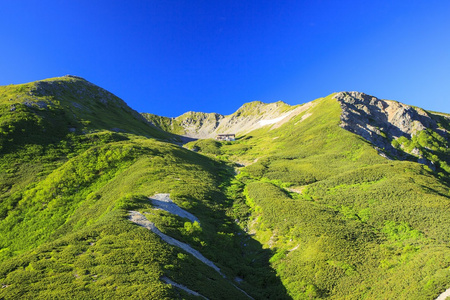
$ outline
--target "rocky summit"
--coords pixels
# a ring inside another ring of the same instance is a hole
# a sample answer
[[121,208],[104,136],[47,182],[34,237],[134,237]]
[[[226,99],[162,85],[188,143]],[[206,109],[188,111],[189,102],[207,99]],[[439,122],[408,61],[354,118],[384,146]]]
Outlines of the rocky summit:
[[137,112],[113,94],[77,76],[64,76],[24,84],[0,86],[0,299],[356,299],[442,299],[450,293],[450,185],[449,114],[428,111],[391,100],[384,100],[359,92],[340,92],[302,104],[249,102],[232,114],[189,112],[175,118]]

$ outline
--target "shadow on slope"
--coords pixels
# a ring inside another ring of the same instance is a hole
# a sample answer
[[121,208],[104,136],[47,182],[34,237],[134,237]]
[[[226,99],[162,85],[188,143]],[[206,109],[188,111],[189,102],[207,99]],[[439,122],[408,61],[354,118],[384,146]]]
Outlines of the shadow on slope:
[[[21,297],[58,297],[62,295],[84,295],[92,298],[101,297],[122,298],[138,296],[154,298],[173,297],[178,293],[184,297],[189,297],[158,279],[163,275],[212,299],[246,298],[231,285],[230,280],[256,298],[286,298],[286,293],[275,273],[267,263],[270,253],[255,242],[245,242],[255,251],[249,254],[242,242],[247,238],[226,213],[232,203],[218,187],[228,175],[218,176],[225,169],[220,163],[174,145],[143,138],[129,136],[129,140],[108,142],[87,149],[79,153],[72,153],[73,157],[38,180],[19,189],[20,197],[14,208],[7,208],[6,217],[0,221],[1,231],[0,253],[3,261],[0,266],[0,281],[5,287],[0,292],[0,296],[6,299]],[[126,216],[129,209],[151,212],[161,231],[191,245],[219,266],[228,279],[224,279],[213,270],[179,249],[166,244],[155,235],[144,228],[132,224]],[[176,203],[199,218],[202,225],[202,232],[193,230],[190,221],[159,211],[154,211],[150,203],[145,198],[159,192],[170,193]]]
[[[317,105],[308,112],[310,116],[304,120],[301,115],[277,129],[252,131],[252,138],[244,138],[212,148],[220,151],[220,157],[232,160],[250,162],[247,166],[239,169],[238,179],[244,184],[247,203],[252,207],[250,224],[261,244],[272,247],[276,252],[271,261],[291,297],[301,299],[309,297],[340,299],[433,299],[450,285],[450,252],[447,246],[450,236],[448,178],[445,172],[439,174],[416,162],[389,160],[379,155],[372,145],[361,137],[339,127],[341,110],[338,103],[330,96],[316,101]],[[426,130],[407,141],[424,146],[421,139],[434,134]],[[440,165],[445,166],[446,160],[437,159]],[[433,147],[444,147],[430,143],[428,139],[423,139]],[[434,154],[438,151],[448,151],[439,149],[428,153]]]

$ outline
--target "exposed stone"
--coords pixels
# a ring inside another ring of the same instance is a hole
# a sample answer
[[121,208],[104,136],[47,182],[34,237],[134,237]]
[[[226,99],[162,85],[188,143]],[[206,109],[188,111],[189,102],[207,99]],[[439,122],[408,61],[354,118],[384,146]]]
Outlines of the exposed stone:
[[389,160],[391,160],[391,158],[381,149],[377,147],[374,148],[377,150],[378,155],[379,155]]
[[436,167],[434,163],[430,161],[423,157],[421,157],[418,159],[418,163],[424,164],[425,165],[429,167],[432,171],[436,171]]
[[155,208],[159,209],[164,210],[172,214],[174,214],[183,218],[187,218],[188,219],[192,222],[196,222],[200,223],[200,221],[197,217],[185,210],[181,208],[176,204],[173,201],[170,197],[170,194],[164,193],[159,193],[149,198]]
[[359,125],[363,128],[368,128],[367,125],[370,125],[384,131],[388,136],[397,137],[404,136],[409,138],[414,134],[426,128],[436,129],[436,122],[423,110],[419,108],[415,108],[395,101],[385,100],[381,100],[375,97],[363,93],[355,92],[340,92],[333,97],[339,101],[343,110],[341,118],[342,121],[341,126],[351,131],[355,129],[355,125]]
[[[180,127],[183,132],[174,132],[187,137],[199,139],[210,138],[214,138],[219,134],[244,134],[260,128],[264,126],[271,126],[272,129],[279,127],[295,117],[313,107],[316,103],[312,102],[302,105],[294,106],[290,106],[281,101],[268,104],[256,101],[244,105],[233,114],[224,116],[220,114],[214,113],[188,112],[176,118],[166,118],[169,124],[167,128],[161,128],[172,132],[173,129]],[[155,119],[151,124],[158,126],[158,120]],[[306,114],[302,120],[306,118],[312,114]]]
[[[400,157],[405,154],[393,147],[391,141],[400,137],[405,137],[409,139],[423,130],[430,129],[438,131],[438,127],[435,121],[422,109],[409,106],[395,101],[387,100],[381,100],[375,97],[359,92],[340,92],[333,97],[340,103],[342,110],[340,127],[359,135],[371,143],[377,148],[382,149],[393,156]],[[416,156],[421,156],[422,154],[419,149],[415,148],[409,154]],[[423,159],[419,159],[421,163],[429,165],[431,169],[435,169],[434,165],[430,166],[430,162]],[[380,151],[377,152],[382,155]]]
[[420,156],[421,154],[420,150],[418,148],[414,148],[411,152],[411,154],[416,156]]
[[42,101],[37,101],[35,102],[28,99],[24,101],[23,104],[29,107],[36,107],[42,109],[47,109],[48,107],[47,103]]

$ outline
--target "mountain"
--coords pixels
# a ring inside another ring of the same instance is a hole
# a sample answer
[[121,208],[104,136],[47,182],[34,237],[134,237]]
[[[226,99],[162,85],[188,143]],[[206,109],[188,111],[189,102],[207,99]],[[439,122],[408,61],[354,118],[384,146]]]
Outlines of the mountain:
[[[0,153],[0,299],[35,298],[122,298],[294,299],[434,299],[450,286],[450,239],[449,144],[450,116],[355,92],[340,92],[302,105],[290,106],[282,102],[272,103],[250,102],[229,116],[190,112],[176,118],[137,113],[115,96],[79,77],[67,76],[27,84],[0,87],[1,128]],[[221,133],[236,133],[236,141],[221,142],[212,138]],[[178,144],[184,138],[192,140],[182,147]]]
[[304,111],[308,106],[296,106],[292,107],[281,101],[274,103],[266,104],[259,101],[255,101],[244,105],[231,115],[225,116],[220,114],[214,113],[188,112],[176,118],[161,117],[156,115],[145,113],[142,114],[151,124],[166,131],[197,139],[215,138],[219,133],[226,134],[232,133],[235,134],[245,134],[268,124],[273,124],[277,123],[276,127],[282,124],[279,121],[287,122],[294,116]]

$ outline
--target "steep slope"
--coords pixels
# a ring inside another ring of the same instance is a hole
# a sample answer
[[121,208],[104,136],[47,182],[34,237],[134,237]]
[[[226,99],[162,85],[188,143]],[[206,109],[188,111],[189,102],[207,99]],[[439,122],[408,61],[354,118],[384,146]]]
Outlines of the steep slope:
[[[360,136],[372,144],[378,151],[380,155],[403,160],[414,160],[426,165],[434,171],[442,171],[449,173],[447,145],[450,115],[430,112],[391,100],[382,100],[366,94],[357,92],[339,92],[332,97],[339,102],[341,107],[341,127]],[[190,112],[176,118],[166,118],[148,114],[144,114],[148,120],[161,129],[190,137],[206,139],[215,137],[220,133],[232,133],[242,136],[252,131],[264,128],[275,129],[290,121],[294,117],[302,115],[300,122],[312,115],[308,112],[317,104],[313,101],[302,105],[290,106],[282,102],[267,104],[256,102],[247,103],[230,116]],[[215,146],[210,142],[196,143],[197,148],[202,144],[212,150]]]
[[87,133],[102,130],[108,130],[116,132],[127,132],[167,139],[170,135],[159,130],[147,123],[142,116],[127,106],[125,102],[101,88],[79,77],[69,75],[62,77],[49,79],[25,84],[5,86],[0,87],[1,130],[2,134],[1,138],[2,146],[5,147],[10,144],[17,146],[27,142],[38,143],[43,140],[57,140],[69,133]]
[[267,125],[278,124],[274,128],[290,120],[291,118],[307,109],[310,105],[296,106],[292,107],[281,101],[274,103],[267,104],[257,101],[243,105],[235,113],[226,116],[215,113],[188,112],[176,118],[159,117],[159,116],[144,113],[143,115],[149,122],[166,131],[185,136],[199,139],[214,138],[219,134],[244,134]]
[[432,169],[440,168],[448,173],[450,169],[447,163],[448,157],[438,157],[433,153],[447,154],[448,142],[448,125],[450,117],[443,115],[434,115],[422,109],[413,107],[394,101],[381,100],[375,97],[356,92],[342,93],[335,94],[334,98],[340,103],[342,109],[341,120],[341,127],[362,137],[387,154],[394,157],[404,159],[415,157],[418,162],[426,164]]
[[[151,126],[118,98],[80,78],[62,77],[23,85],[0,87],[2,131],[0,165],[0,299],[69,298],[236,299],[433,299],[450,286],[450,211],[448,130],[450,122],[445,114],[432,113],[355,92],[334,94],[303,105],[291,107],[283,103],[266,104],[255,102],[245,105],[232,115],[190,113],[175,119],[146,115],[155,126]],[[220,142],[210,139],[194,141],[182,148],[172,143],[177,137],[160,129],[193,137],[213,137],[219,133],[238,133],[236,142]]]
[[[376,119],[365,122],[364,117],[370,118],[372,106],[378,102],[370,96],[354,93],[344,93],[315,100],[313,106],[276,129],[262,128],[242,136],[234,143],[198,141],[187,145],[207,154],[248,165],[238,169],[235,185],[243,189],[244,199],[235,202],[235,210],[241,212],[239,224],[253,234],[265,247],[274,251],[271,261],[291,297],[295,299],[433,299],[450,286],[450,250],[447,245],[450,240],[450,222],[448,174],[445,167],[449,163],[448,136],[444,133],[450,122],[447,118],[426,112],[419,114],[420,110],[397,104],[398,110],[410,111],[396,121],[412,119],[411,123],[416,124],[414,115],[429,121],[422,121],[423,128],[405,129],[404,134],[394,135],[396,122],[385,121],[381,127]],[[414,144],[429,155],[435,155],[436,172],[406,155],[392,156],[393,160],[387,158],[376,139],[366,140],[345,129],[349,124],[357,124],[353,128],[366,132],[371,128],[378,126],[387,132],[385,142],[400,140],[405,145]],[[356,109],[350,105],[354,98],[361,98]],[[250,207],[251,216],[246,216],[246,206]],[[338,100],[348,97],[350,104]],[[416,139],[425,133],[428,139]],[[349,107],[363,116],[349,112]]]
[[[235,299],[264,298],[285,295],[285,290],[268,265],[269,253],[255,241],[251,242],[253,254],[242,256],[244,235],[233,222],[228,211],[232,204],[225,194],[225,187],[230,173],[226,165],[166,142],[155,139],[170,140],[174,136],[151,126],[119,99],[82,79],[71,77],[63,77],[23,85],[2,87],[3,101],[2,128],[9,130],[2,141],[0,164],[0,271],[0,299],[79,298],[141,298],[162,299],[195,297],[189,290],[209,299],[231,298]],[[130,211],[135,211],[147,217],[164,234],[194,249],[221,269],[221,274],[181,248],[167,243],[153,232],[132,222],[129,218]],[[176,204],[200,220],[201,228],[197,223],[154,207],[147,198],[158,193],[168,193]]]

